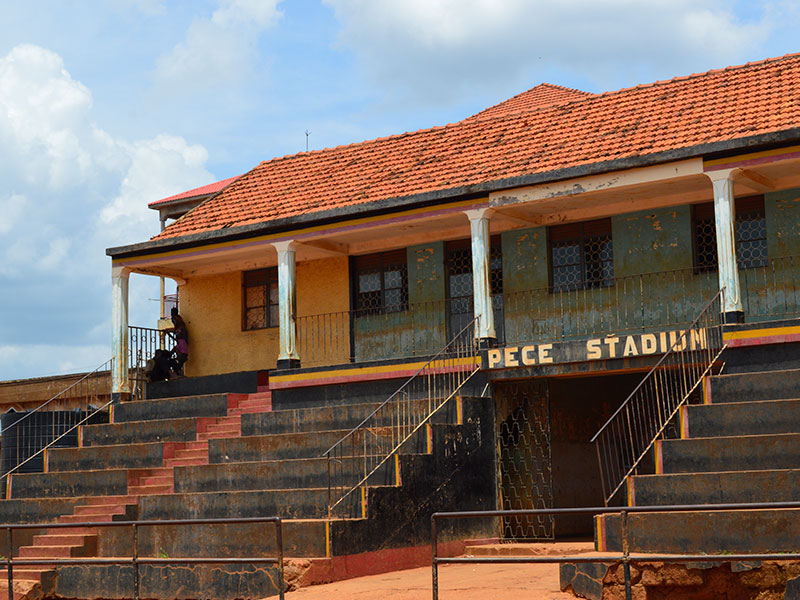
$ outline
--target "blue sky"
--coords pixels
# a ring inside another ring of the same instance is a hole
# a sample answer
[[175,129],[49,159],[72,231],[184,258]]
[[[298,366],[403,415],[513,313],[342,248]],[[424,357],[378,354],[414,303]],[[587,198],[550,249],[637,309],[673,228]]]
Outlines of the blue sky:
[[[157,214],[145,207],[150,201],[247,171],[262,160],[303,151],[306,129],[313,150],[456,121],[544,81],[599,92],[799,51],[800,0],[749,1],[687,0],[313,0],[26,0],[0,0],[0,381],[93,369],[110,356],[110,262],[104,248],[145,240],[158,231]],[[153,326],[157,311],[155,278],[133,276],[131,284],[131,324]]]

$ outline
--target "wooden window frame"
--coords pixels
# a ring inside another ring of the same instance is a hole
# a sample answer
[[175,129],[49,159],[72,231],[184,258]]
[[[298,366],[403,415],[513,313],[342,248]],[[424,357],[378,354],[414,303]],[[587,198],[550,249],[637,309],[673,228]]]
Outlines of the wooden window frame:
[[[615,286],[612,222],[610,218],[598,219],[548,227],[548,254],[549,288],[551,293],[556,293],[604,287]],[[556,283],[555,272],[556,268],[553,258],[554,245],[566,242],[574,242],[579,248],[579,262],[572,266],[579,266],[580,280],[573,283]],[[610,264],[610,275],[596,280],[588,281],[586,276],[587,266],[587,246],[594,238],[607,237],[611,245],[611,257],[609,261],[600,261],[601,268],[606,262]]]
[[[278,307],[278,302],[271,302],[270,288],[274,286],[277,299],[278,274],[277,267],[258,269],[242,272],[242,316],[241,323],[242,331],[252,331],[279,327],[279,316],[272,318],[272,307]],[[264,287],[264,294],[265,304],[249,306],[247,290],[252,287]],[[248,327],[248,310],[263,309],[263,325]]]

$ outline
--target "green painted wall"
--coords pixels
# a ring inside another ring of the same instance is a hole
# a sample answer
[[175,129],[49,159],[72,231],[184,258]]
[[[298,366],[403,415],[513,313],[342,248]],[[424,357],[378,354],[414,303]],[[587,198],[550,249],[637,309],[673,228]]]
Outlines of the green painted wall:
[[409,305],[408,310],[398,312],[360,316],[354,322],[355,355],[357,361],[384,359],[402,356],[415,356],[435,354],[447,341],[445,310],[444,242],[436,242],[407,248]]
[[768,242],[768,255],[771,259],[781,257],[800,255],[800,188],[765,194],[765,207]]
[[693,268],[691,210],[689,206],[675,207],[624,214],[612,218],[612,232],[614,251],[614,269],[616,278],[660,271],[668,271]]
[[503,276],[503,284],[504,293],[509,293],[540,288],[545,288],[549,286],[547,234],[546,227],[509,231],[502,234]]

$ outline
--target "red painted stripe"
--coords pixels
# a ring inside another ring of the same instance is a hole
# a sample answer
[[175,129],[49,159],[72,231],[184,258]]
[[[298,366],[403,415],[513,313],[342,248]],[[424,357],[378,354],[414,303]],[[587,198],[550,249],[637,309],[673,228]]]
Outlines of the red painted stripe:
[[[270,380],[270,389],[284,389],[346,383],[392,379],[403,378],[408,378],[419,372],[418,368],[413,369],[406,369],[395,371],[336,376],[336,375],[311,379],[302,379],[290,381],[279,381],[274,378]],[[444,374],[456,372],[464,369],[469,365],[460,365],[458,366],[434,369],[433,374]]]
[[800,152],[791,152],[791,153],[772,155],[754,158],[752,159],[740,161],[730,162],[704,167],[704,172],[740,167],[750,166],[786,160],[800,157]]
[[735,339],[728,340],[726,343],[728,347],[741,347],[763,345],[783,343],[789,343],[800,342],[800,334],[786,334],[782,335],[777,335]]

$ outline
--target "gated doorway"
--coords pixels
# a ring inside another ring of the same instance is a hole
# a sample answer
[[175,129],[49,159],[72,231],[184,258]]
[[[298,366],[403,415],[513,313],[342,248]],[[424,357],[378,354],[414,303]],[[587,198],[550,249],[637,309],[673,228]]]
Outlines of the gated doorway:
[[[500,506],[503,510],[553,508],[550,408],[548,383],[543,379],[495,383]],[[501,538],[507,541],[522,541],[551,540],[556,537],[553,516],[511,517],[503,519]]]

